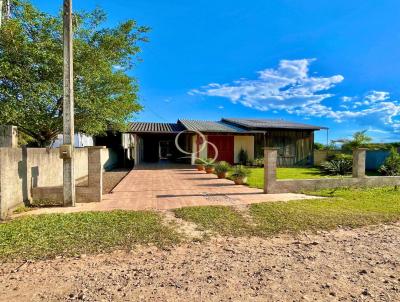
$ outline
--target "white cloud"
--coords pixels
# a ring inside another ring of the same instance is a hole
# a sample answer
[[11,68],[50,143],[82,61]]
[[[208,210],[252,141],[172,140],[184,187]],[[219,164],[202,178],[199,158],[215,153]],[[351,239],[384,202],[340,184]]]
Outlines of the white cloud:
[[343,81],[344,77],[340,75],[336,75],[331,77],[319,77],[309,76],[309,65],[315,59],[303,59],[301,60],[281,60],[277,69],[266,69],[258,72],[258,79],[253,80],[243,79],[237,80],[230,84],[223,84],[213,83],[199,89],[190,91],[190,95],[199,94],[209,96],[215,96],[228,98],[235,103],[239,102],[244,105],[250,107],[265,111],[272,109],[281,110],[294,109],[300,106],[309,105],[319,103],[323,100],[334,95],[323,92]]
[[381,91],[376,91],[372,90],[374,91],[370,91],[365,97],[366,100],[373,103],[379,101],[384,101],[390,98],[390,94],[389,92]]
[[216,108],[223,110],[221,109],[224,109],[224,106],[221,105]]
[[347,103],[352,101],[356,99],[358,98],[353,96],[354,97],[344,96],[340,99],[345,103]]
[[[345,79],[341,74],[327,77],[315,76],[310,75],[309,66],[316,59],[303,59],[301,60],[281,60],[278,67],[274,69],[269,68],[258,72],[258,78],[251,80],[242,78],[227,84],[212,83],[199,89],[191,90],[188,94],[229,98],[234,103],[240,103],[245,106],[264,111],[272,111],[283,110],[290,114],[296,114],[304,118],[313,117],[331,118],[337,122],[352,121],[359,125],[387,131],[400,131],[400,104],[396,101],[390,101],[390,92],[372,90],[363,97],[353,96],[342,96],[339,101],[333,102],[334,94],[327,92]],[[332,105],[327,106],[328,98]]]

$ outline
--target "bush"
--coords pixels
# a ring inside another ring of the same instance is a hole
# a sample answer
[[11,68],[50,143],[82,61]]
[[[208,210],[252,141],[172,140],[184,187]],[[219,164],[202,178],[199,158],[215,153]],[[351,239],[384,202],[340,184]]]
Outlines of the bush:
[[258,167],[263,167],[264,165],[264,158],[262,157],[258,157],[260,158],[256,158],[254,161],[254,165]]
[[394,149],[396,148],[392,148],[390,154],[387,158],[384,163],[380,168],[379,171],[382,175],[389,176],[400,176],[400,154]]
[[230,164],[224,161],[220,161],[222,162],[218,162],[215,166],[215,172],[218,173],[225,173],[229,171],[231,167]]
[[351,173],[353,164],[353,160],[351,155],[343,154],[336,154],[328,161],[321,164],[321,167],[322,171],[329,175],[345,175]]
[[247,151],[242,148],[239,152],[238,158],[241,165],[245,165],[247,163],[248,159],[248,155]]
[[250,175],[251,171],[242,165],[238,165],[234,167],[231,173],[231,176],[233,179],[244,178]]
[[333,154],[328,157],[328,161],[335,160],[344,160],[351,161],[352,163],[353,157],[351,154],[340,153],[337,153]]
[[195,164],[198,165],[203,165],[207,162],[206,161],[205,159],[198,158],[195,160]]
[[215,164],[214,159],[210,158],[208,158],[208,159],[204,161],[204,164],[206,168],[211,168],[215,166]]
[[315,142],[314,145],[314,150],[323,150],[325,149],[325,145],[321,144],[322,143]]

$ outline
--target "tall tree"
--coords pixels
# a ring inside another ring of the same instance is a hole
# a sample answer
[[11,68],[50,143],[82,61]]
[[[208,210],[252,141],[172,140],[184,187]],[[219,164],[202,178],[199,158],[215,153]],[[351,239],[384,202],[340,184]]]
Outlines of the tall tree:
[[[15,0],[12,5],[11,18],[5,21],[0,29],[0,124],[12,124],[18,126],[21,131],[33,138],[38,146],[46,146],[62,131],[63,67],[62,20],[61,16],[53,16],[40,11],[26,0]],[[75,125],[76,131],[92,135],[104,133],[108,129],[123,130],[128,119],[141,109],[137,95],[138,87],[136,79],[126,74],[137,63],[141,42],[147,42],[146,34],[149,27],[140,26],[132,19],[112,28],[105,27],[106,15],[102,10],[97,9],[89,13],[78,13],[74,15],[74,40]]]

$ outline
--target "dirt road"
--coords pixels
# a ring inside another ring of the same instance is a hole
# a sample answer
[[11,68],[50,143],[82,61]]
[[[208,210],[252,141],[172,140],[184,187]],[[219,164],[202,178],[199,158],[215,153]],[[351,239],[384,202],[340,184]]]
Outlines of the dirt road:
[[0,270],[0,301],[7,301],[141,301],[145,300],[149,301],[400,301],[400,224],[385,226],[378,226],[354,230],[339,230],[311,235],[304,234],[296,237],[286,235],[270,239],[250,238],[220,238],[200,243],[191,243],[165,250],[149,247],[142,247],[130,252],[121,251],[106,255],[88,256],[83,255],[78,259],[59,259],[22,264],[18,263],[2,264]]

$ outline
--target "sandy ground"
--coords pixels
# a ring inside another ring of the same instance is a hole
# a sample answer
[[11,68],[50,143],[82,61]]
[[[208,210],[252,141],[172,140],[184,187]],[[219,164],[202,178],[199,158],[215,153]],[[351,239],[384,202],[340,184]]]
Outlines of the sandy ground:
[[0,265],[0,301],[69,301],[73,300],[94,301],[293,301],[400,301],[400,224],[377,226],[354,230],[340,230],[295,236],[285,235],[269,239],[251,238],[219,238],[200,243],[190,243],[164,250],[153,247],[141,247],[131,252],[119,251],[106,255],[88,256],[83,255],[78,259],[58,259],[47,261],[20,263],[9,263]]

